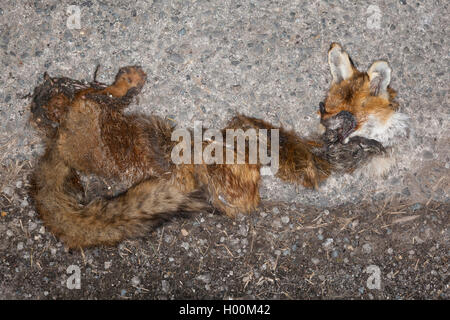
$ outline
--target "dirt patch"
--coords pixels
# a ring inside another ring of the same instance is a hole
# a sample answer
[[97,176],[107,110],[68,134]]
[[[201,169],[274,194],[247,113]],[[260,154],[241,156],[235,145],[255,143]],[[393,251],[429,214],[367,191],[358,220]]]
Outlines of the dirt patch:
[[[169,222],[142,239],[124,242],[117,247],[102,247],[80,251],[68,251],[44,228],[27,195],[28,170],[22,170],[24,177],[16,176],[16,187],[8,189],[9,194],[0,194],[2,213],[0,219],[0,297],[4,299],[58,299],[62,298],[125,299],[313,299],[342,299],[346,298],[367,299],[449,299],[449,293],[449,204],[433,202],[425,203],[404,203],[392,200],[382,202],[351,204],[325,209],[286,203],[264,203],[258,211],[248,216],[239,216],[234,220],[216,214],[199,214]],[[80,273],[80,289],[69,289],[74,273],[70,266],[78,266]]]

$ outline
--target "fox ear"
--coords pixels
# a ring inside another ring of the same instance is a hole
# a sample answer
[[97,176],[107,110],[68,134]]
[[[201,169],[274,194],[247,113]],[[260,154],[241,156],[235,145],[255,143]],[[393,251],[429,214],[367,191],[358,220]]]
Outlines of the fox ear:
[[381,95],[386,93],[388,85],[389,85],[391,77],[391,69],[386,61],[375,61],[372,65],[367,72],[369,76],[370,82],[370,90],[371,94],[376,96]]
[[342,81],[342,80],[346,80],[350,78],[353,74],[355,69],[350,59],[348,54],[344,51],[340,45],[336,43],[332,43],[328,52],[328,60],[330,68],[331,73],[333,78],[333,83],[338,83]]

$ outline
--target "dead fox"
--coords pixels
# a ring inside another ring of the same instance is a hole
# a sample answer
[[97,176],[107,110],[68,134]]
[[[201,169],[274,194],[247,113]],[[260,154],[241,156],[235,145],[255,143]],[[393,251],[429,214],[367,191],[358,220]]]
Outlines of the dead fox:
[[[146,82],[146,75],[140,66],[120,68],[113,84],[109,86],[96,81],[85,83],[67,78],[52,78],[45,74],[44,83],[35,88],[31,105],[31,122],[46,136],[46,151],[34,172],[32,196],[45,225],[70,248],[115,244],[126,238],[141,236],[158,223],[176,215],[213,208],[233,218],[238,212],[248,213],[256,209],[260,201],[261,163],[251,164],[247,154],[245,164],[174,164],[171,160],[171,151],[177,143],[170,138],[174,129],[169,121],[156,116],[122,113]],[[396,136],[403,134],[407,117],[396,112],[395,92],[389,88],[391,70],[386,62],[380,61],[374,63],[367,73],[357,71],[346,52],[337,44],[332,44],[328,55],[333,82],[325,102],[320,104],[321,123],[325,129],[324,134],[315,139],[300,138],[295,132],[273,126],[265,121],[237,114],[224,129],[279,129],[279,168],[276,176],[285,181],[297,183],[309,188],[315,188],[334,172],[350,172],[378,156],[386,156],[385,146],[390,146]],[[110,197],[98,196],[94,200],[83,201],[85,192],[79,175],[94,175],[126,186],[126,190]],[[204,148],[212,142],[203,142]]]

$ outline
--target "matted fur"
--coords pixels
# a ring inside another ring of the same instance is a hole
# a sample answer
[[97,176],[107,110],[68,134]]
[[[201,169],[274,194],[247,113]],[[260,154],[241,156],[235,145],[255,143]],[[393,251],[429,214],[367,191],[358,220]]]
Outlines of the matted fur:
[[[117,243],[124,239],[143,235],[159,221],[178,214],[208,209],[205,199],[216,209],[232,217],[239,213],[249,213],[256,209],[260,201],[259,189],[261,181],[259,164],[246,163],[242,164],[174,164],[171,160],[171,151],[177,142],[171,141],[172,125],[160,117],[125,113],[121,112],[140,91],[147,78],[141,67],[131,66],[120,69],[113,84],[108,86],[96,82],[82,85],[76,80],[45,77],[45,82],[36,88],[33,95],[31,121],[47,138],[47,150],[35,170],[33,195],[38,210],[46,226],[69,247],[81,247]],[[279,169],[276,175],[282,180],[315,188],[333,172],[351,172],[385,151],[382,145],[368,134],[364,137],[351,135],[363,128],[371,114],[385,123],[395,111],[394,93],[390,88],[388,99],[371,96],[368,75],[352,69],[351,78],[345,79],[338,72],[329,92],[322,115],[322,123],[327,129],[326,134],[316,139],[301,138],[295,132],[276,127],[262,120],[240,115],[235,116],[224,129],[279,129]],[[124,192],[113,197],[98,195],[83,203],[83,189],[77,173],[102,177],[127,186]],[[345,62],[347,57],[332,59]],[[338,66],[332,70],[345,70]],[[212,142],[203,142],[204,147]]]

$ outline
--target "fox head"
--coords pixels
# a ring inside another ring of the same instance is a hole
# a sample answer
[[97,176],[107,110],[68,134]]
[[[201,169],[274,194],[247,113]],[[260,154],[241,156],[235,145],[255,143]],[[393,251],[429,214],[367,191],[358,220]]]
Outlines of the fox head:
[[[408,116],[397,112],[398,104],[395,100],[396,92],[389,87],[391,76],[391,68],[386,61],[375,61],[365,73],[357,70],[349,56],[338,43],[332,43],[328,53],[328,61],[332,77],[332,83],[325,101],[320,104],[319,111],[321,119],[321,123],[326,129],[335,128],[340,131],[340,138],[343,143],[351,136],[360,136],[370,139],[374,139],[386,146],[392,145],[395,136],[403,136],[407,134],[406,130],[408,126]],[[354,118],[344,122],[345,126],[341,128],[342,120]],[[341,112],[345,113],[338,116]]]

